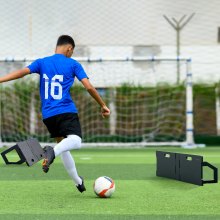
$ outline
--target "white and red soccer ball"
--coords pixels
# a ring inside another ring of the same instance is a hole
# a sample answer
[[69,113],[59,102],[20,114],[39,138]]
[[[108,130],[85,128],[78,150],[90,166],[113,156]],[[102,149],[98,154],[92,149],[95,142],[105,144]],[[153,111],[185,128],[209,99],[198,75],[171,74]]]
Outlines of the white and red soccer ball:
[[94,183],[94,186],[93,186],[95,194],[100,197],[103,198],[107,198],[112,197],[110,196],[114,193],[115,189],[115,185],[114,180],[109,177],[105,176],[100,176],[102,177],[97,178]]

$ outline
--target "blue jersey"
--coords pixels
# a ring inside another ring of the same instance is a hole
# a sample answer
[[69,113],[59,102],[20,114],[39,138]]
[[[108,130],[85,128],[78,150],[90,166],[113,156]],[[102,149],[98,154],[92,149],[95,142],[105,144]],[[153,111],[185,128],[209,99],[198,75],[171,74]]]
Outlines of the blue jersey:
[[70,88],[74,82],[74,78],[77,77],[77,79],[81,81],[84,78],[88,78],[83,68],[80,63],[76,61],[61,54],[55,54],[55,55],[47,57],[40,59],[38,59],[28,66],[31,73],[38,73],[40,76],[40,92],[43,120],[52,116],[64,113],[76,113],[78,112],[74,102],[73,101],[70,94]]

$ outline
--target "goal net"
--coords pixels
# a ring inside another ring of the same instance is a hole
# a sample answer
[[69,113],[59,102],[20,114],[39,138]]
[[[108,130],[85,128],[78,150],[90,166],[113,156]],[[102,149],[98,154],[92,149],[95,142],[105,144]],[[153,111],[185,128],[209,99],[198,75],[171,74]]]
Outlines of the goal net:
[[[184,144],[190,146],[194,144],[193,139],[193,124],[192,95],[192,76],[190,68],[191,61],[187,59],[176,59],[168,58],[164,59],[148,58],[143,58],[139,57],[138,59],[132,58],[111,58],[95,59],[79,58],[92,83],[97,89],[100,94],[111,110],[111,114],[109,118],[103,119],[100,114],[100,108],[77,80],[71,90],[71,95],[77,106],[81,123],[83,136],[83,144],[86,146],[127,146],[132,145],[136,146],[155,145],[180,145]],[[0,91],[0,137],[1,145],[6,146],[16,142],[24,140],[31,137],[37,138],[42,144],[53,142],[42,121],[40,107],[38,74],[32,74],[22,79],[1,84]],[[27,65],[32,61],[20,60],[8,60],[4,64],[8,69]]]

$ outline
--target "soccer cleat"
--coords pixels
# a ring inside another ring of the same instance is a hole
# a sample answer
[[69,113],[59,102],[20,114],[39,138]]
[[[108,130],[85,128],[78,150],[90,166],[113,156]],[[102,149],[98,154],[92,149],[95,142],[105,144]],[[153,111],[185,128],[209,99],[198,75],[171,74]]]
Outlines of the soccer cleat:
[[80,175],[80,177],[82,180],[82,184],[80,184],[76,185],[77,189],[82,193],[82,192],[86,191],[86,189],[84,185],[84,181],[82,177]]
[[49,171],[49,167],[53,162],[55,158],[55,156],[53,148],[49,146],[47,146],[43,148],[44,152],[44,155],[45,157],[42,164],[42,168],[45,173],[47,173]]

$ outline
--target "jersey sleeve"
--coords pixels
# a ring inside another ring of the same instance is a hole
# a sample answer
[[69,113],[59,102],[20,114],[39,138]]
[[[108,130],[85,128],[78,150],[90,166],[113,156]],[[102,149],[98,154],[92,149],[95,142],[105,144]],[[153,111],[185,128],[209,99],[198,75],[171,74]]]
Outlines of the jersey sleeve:
[[79,63],[78,62],[75,66],[74,71],[74,73],[78,80],[80,81],[84,78],[88,78],[88,77],[83,68],[81,64]]
[[36,60],[26,67],[29,68],[31,73],[38,73],[39,75],[40,71],[40,59],[38,59]]

